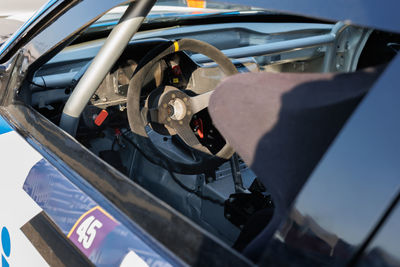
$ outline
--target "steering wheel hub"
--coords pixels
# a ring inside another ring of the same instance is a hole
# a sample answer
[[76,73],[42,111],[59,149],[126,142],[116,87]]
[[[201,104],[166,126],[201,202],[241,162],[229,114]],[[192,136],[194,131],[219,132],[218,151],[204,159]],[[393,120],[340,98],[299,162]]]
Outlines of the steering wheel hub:
[[171,100],[168,105],[168,114],[172,120],[182,120],[186,115],[186,106],[183,100],[182,100],[178,98],[177,99]]
[[161,95],[159,99],[158,108],[158,114],[159,118],[158,122],[172,127],[175,125],[181,125],[190,122],[192,115],[191,105],[189,96],[188,96],[183,92],[179,90],[175,89],[171,89],[171,85],[166,87],[166,92]]

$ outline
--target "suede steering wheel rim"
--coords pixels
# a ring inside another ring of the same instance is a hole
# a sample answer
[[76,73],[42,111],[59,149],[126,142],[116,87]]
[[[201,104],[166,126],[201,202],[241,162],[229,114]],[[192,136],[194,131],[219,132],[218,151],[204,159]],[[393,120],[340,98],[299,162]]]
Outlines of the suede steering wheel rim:
[[[195,174],[214,169],[227,160],[233,155],[234,151],[227,142],[216,154],[213,154],[204,146],[200,144],[189,125],[191,119],[194,114],[208,106],[209,97],[213,90],[200,95],[190,97],[180,90],[171,86],[167,86],[163,94],[159,96],[160,100],[156,107],[151,110],[145,107],[141,107],[140,100],[142,89],[145,79],[156,63],[168,55],[184,50],[202,54],[208,57],[218,64],[225,75],[230,76],[239,73],[234,65],[220,50],[209,44],[198,40],[190,39],[182,39],[178,41],[165,43],[149,52],[140,63],[132,77],[129,84],[127,96],[127,112],[129,124],[133,135],[132,140],[139,151],[150,161],[168,170],[179,173],[190,174]],[[191,148],[194,158],[190,163],[180,161],[168,156],[159,150],[155,144],[151,141],[146,130],[146,126],[151,122],[155,122],[164,125],[176,133],[187,146]]]

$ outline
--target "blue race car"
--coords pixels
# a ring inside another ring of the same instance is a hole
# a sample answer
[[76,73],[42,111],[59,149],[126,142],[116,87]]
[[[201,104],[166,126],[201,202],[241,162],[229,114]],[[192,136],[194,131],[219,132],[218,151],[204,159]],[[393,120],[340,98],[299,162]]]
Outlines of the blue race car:
[[397,55],[400,44],[400,18],[397,14],[400,4],[393,0],[385,2],[338,0],[323,3],[315,0],[293,1],[232,0],[227,3],[196,0],[168,1],[142,0],[51,0],[0,46],[0,166],[3,173],[0,184],[1,266],[88,266],[249,266],[253,265],[306,266],[322,265],[400,266],[399,234],[400,164],[399,90],[397,84],[400,60]]

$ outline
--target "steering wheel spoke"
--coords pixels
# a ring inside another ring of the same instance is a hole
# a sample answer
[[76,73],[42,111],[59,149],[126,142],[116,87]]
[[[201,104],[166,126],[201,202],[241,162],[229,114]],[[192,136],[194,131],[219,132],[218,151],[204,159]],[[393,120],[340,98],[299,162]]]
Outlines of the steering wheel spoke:
[[195,114],[208,107],[209,100],[213,91],[210,91],[203,94],[198,95],[190,98],[192,113]]
[[189,146],[208,154],[212,154],[208,149],[201,144],[195,135],[193,131],[190,127],[189,125],[184,125],[186,126],[183,126],[175,128],[175,130],[178,136]]

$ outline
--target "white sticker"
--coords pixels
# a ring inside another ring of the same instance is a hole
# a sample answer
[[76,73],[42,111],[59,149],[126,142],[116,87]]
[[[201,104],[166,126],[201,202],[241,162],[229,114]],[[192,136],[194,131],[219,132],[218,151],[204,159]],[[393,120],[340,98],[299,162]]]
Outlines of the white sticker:
[[120,266],[121,267],[133,267],[131,266],[140,267],[148,267],[148,266],[145,261],[132,251],[130,251],[124,258],[121,263]]

